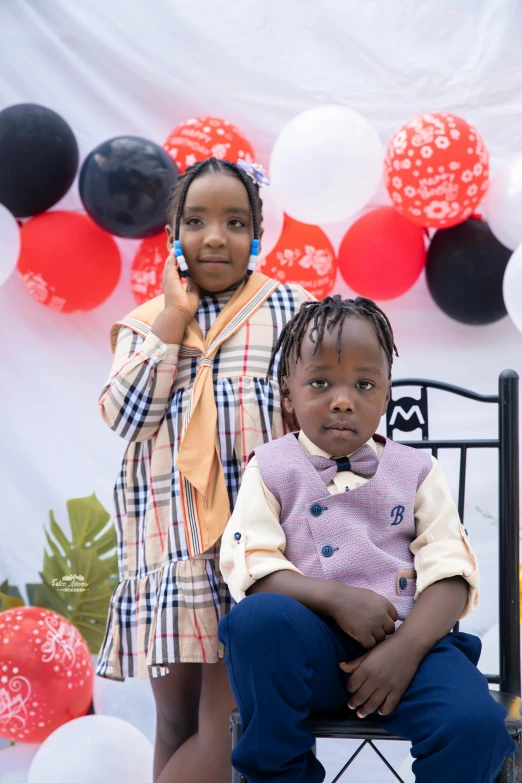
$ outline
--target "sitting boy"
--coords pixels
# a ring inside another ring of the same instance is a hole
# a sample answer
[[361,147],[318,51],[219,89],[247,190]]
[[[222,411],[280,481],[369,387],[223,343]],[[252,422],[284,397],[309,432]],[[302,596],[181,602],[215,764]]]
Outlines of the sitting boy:
[[487,681],[477,668],[481,645],[479,639],[463,632],[449,633],[456,621],[474,608],[478,598],[478,566],[438,462],[429,454],[374,435],[390,398],[394,337],[388,318],[370,299],[344,300],[339,296],[305,304],[283,330],[273,357],[281,350],[278,375],[287,414],[295,416],[302,430],[257,448],[246,470],[235,509],[222,539],[221,570],[238,605],[220,622],[219,633],[226,646],[230,681],[239,708],[244,732],[231,761],[249,782],[321,783],[325,771],[312,752],[314,738],[307,721],[309,713],[346,705],[360,717],[370,716],[386,729],[412,742],[415,778],[421,783],[490,783],[497,777],[505,757],[515,750],[504,724],[505,711],[489,694]]

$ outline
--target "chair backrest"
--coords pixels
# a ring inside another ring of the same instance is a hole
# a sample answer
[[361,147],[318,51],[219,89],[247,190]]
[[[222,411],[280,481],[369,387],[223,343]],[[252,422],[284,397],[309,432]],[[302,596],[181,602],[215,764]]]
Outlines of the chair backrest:
[[[518,423],[518,374],[512,370],[504,370],[499,377],[498,395],[484,395],[446,383],[420,379],[403,379],[392,382],[393,391],[403,387],[419,390],[417,397],[408,396],[396,397],[390,401],[386,417],[388,439],[394,439],[396,432],[406,433],[421,429],[422,440],[405,440],[399,441],[415,448],[429,449],[435,458],[441,450],[451,449],[460,451],[458,495],[457,503],[460,517],[464,523],[464,508],[466,485],[467,453],[469,449],[497,449],[499,453],[499,630],[500,674],[487,674],[489,682],[499,684],[500,690],[517,696],[521,695],[520,651],[520,606],[519,545],[519,446]],[[429,438],[429,420],[428,389],[435,389],[487,404],[496,404],[498,408],[498,437],[493,439],[453,440],[435,440]]]

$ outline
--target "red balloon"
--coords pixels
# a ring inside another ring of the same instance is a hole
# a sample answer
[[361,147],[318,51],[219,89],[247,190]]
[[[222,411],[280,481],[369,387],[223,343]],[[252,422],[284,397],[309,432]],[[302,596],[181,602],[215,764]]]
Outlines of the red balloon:
[[418,225],[435,228],[448,228],[462,222],[472,215],[487,190],[489,182],[489,154],[477,130],[460,117],[446,113],[427,113],[410,121],[397,132],[388,146],[384,167],[384,181],[396,209],[403,215]]
[[88,646],[79,631],[63,617],[51,611],[31,606],[26,606],[8,610],[0,613],[0,737],[17,742],[41,743],[54,731],[66,722],[85,715],[91,703],[94,675],[92,660]]
[[394,299],[409,290],[418,278],[426,262],[426,249],[423,229],[415,225],[401,216],[391,207],[380,207],[369,212],[353,223],[343,238],[339,252],[339,266],[341,274],[348,285],[360,295],[379,300]]
[[92,310],[104,302],[110,295],[118,283],[121,269],[121,261],[119,249],[112,236],[101,229],[87,216],[80,213],[61,211],[54,211],[41,214],[28,221],[21,229],[21,251],[18,263],[18,270],[27,289],[35,300],[55,311],[66,313]]
[[258,266],[258,270],[271,277],[284,283],[291,282],[300,284],[319,300],[330,294],[335,284],[337,269],[337,261],[334,249],[327,236],[318,226],[301,223],[285,215],[282,233],[277,245],[266,258],[261,257]]
[[138,305],[163,293],[162,281],[164,268],[168,253],[166,245],[167,241],[166,235],[162,233],[152,237],[144,239],[140,244],[133,261],[131,269],[131,289]]
[[175,162],[180,172],[184,173],[187,167],[213,156],[219,159],[226,159],[236,163],[239,158],[250,162],[256,162],[255,154],[252,146],[242,131],[227,120],[214,117],[202,116],[196,118],[192,118],[174,128],[167,138],[163,146]]

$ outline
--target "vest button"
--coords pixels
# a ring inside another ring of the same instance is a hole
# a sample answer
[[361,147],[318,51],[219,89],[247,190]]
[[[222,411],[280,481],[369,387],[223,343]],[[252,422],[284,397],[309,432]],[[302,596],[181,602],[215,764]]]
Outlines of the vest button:
[[324,557],[331,557],[335,551],[333,547],[329,545],[325,545],[324,547],[323,545],[321,552]]
[[405,578],[404,576],[399,579],[399,586],[401,590],[403,590],[407,588],[408,581],[406,577]]
[[237,532],[234,534],[234,538],[236,541],[240,541],[241,537],[241,533]]
[[324,507],[320,504],[318,503],[314,503],[310,508],[311,513],[314,517],[318,517],[324,512],[322,511],[327,509]]

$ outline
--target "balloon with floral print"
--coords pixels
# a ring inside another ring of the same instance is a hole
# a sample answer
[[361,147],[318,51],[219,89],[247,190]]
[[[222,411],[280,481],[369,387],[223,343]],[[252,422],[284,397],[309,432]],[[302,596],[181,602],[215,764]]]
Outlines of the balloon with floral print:
[[227,120],[215,117],[203,116],[189,119],[174,128],[167,138],[163,146],[177,165],[180,173],[184,173],[186,168],[210,157],[229,160],[235,163],[240,159],[255,163],[255,154],[251,144],[243,132],[237,127]]
[[384,167],[384,181],[396,209],[408,219],[421,226],[435,228],[448,228],[464,221],[473,214],[487,191],[489,180],[489,155],[482,138],[474,127],[458,116],[443,112],[423,114],[407,123],[393,136],[386,153]]
[[64,723],[84,715],[88,712],[92,697],[94,673],[91,655],[87,644],[78,630],[63,617],[51,611],[31,606],[21,606],[0,613],[0,736],[15,742],[40,743]]
[[337,272],[337,258],[333,247],[325,233],[318,226],[300,223],[285,214],[282,234],[274,249],[265,258],[261,257],[257,270],[283,283],[299,283],[319,300],[331,293],[335,284]]
[[162,283],[164,269],[168,254],[167,247],[167,239],[165,234],[159,234],[153,237],[145,238],[138,247],[132,263],[130,279],[135,302],[139,305],[163,293],[163,287]]

